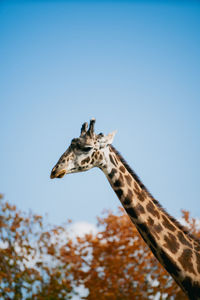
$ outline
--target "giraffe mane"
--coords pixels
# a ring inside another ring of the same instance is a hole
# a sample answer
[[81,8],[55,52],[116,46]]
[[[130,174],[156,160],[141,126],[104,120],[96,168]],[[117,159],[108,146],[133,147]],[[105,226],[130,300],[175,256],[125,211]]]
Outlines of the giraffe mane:
[[139,177],[132,169],[128,164],[124,158],[122,156],[115,148],[113,145],[110,145],[110,146],[113,151],[117,156],[123,164],[130,174],[139,185],[147,194],[152,200],[157,207],[172,221],[175,225],[189,237],[199,244],[200,244],[200,239],[190,233],[187,227],[183,225],[167,212],[162,206],[159,201],[155,199],[142,182]]

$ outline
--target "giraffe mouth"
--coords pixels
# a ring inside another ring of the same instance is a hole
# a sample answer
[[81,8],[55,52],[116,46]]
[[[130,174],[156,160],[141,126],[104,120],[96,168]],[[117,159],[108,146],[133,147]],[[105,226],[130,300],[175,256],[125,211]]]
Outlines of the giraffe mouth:
[[67,173],[65,172],[67,171],[63,170],[56,174],[56,173],[53,169],[50,176],[51,179],[58,178],[60,178],[65,177],[63,176]]
[[56,178],[60,178],[64,177],[64,176],[66,173],[66,171],[63,171],[59,173],[56,177]]

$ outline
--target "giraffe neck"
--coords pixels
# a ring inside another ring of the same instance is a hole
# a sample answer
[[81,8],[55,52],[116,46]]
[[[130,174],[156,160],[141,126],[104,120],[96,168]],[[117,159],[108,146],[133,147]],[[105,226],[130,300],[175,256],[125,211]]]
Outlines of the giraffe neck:
[[200,299],[200,244],[195,238],[188,234],[184,228],[174,219],[166,213],[157,201],[150,194],[134,172],[130,168],[113,146],[110,146],[106,158],[106,164],[101,168],[107,177],[110,183],[130,218],[146,243],[147,243],[154,255],[170,274],[190,299]]

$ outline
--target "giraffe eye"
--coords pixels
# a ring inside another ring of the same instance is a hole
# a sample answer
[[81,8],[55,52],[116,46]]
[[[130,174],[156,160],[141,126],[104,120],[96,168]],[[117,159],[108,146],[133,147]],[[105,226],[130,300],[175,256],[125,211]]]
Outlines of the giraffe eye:
[[93,148],[91,147],[83,147],[81,150],[84,152],[88,152]]
[[76,146],[77,149],[82,151],[83,152],[88,152],[93,148],[89,146],[85,146],[85,147],[78,144]]

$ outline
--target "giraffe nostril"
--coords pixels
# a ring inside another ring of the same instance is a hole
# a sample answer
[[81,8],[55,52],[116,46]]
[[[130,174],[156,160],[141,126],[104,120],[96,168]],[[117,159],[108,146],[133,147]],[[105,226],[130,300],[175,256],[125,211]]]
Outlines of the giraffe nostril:
[[51,173],[50,178],[52,179],[56,177],[56,171],[54,167]]

